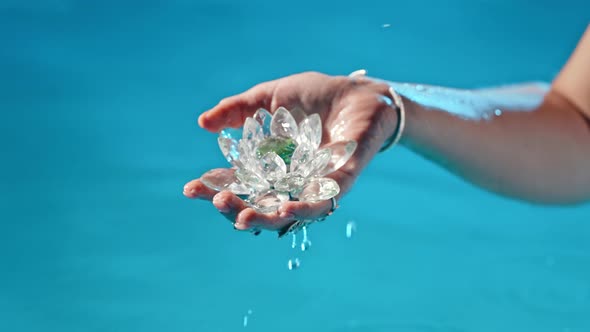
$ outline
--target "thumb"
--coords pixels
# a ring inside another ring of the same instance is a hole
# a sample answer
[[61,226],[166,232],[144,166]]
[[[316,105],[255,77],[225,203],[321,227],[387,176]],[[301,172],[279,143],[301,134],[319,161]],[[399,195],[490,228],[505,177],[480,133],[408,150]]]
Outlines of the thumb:
[[238,127],[242,125],[247,117],[252,115],[258,108],[269,108],[277,81],[276,80],[259,84],[240,94],[229,97],[222,100],[214,107],[200,115],[197,123],[203,128],[210,131],[215,132],[227,127]]

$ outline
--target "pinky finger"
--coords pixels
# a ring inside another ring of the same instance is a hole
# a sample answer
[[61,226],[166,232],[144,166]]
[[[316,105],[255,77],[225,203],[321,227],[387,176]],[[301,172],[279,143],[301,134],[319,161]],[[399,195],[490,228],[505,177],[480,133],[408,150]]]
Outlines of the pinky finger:
[[206,186],[200,181],[200,180],[196,179],[189,182],[185,185],[183,189],[183,193],[187,198],[196,199],[212,200],[212,199],[218,192]]

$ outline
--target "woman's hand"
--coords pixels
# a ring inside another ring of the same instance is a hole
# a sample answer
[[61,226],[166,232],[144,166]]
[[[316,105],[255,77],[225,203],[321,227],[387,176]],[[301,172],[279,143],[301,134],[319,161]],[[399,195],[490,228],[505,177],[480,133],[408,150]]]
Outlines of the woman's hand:
[[[322,145],[341,140],[355,140],[358,144],[356,151],[346,164],[328,176],[337,181],[341,189],[338,199],[349,190],[357,177],[394,130],[397,122],[397,114],[387,103],[389,85],[382,83],[377,83],[364,77],[327,76],[323,74],[310,72],[294,75],[257,85],[245,92],[222,100],[218,105],[201,115],[198,121],[200,126],[212,132],[217,132],[227,127],[241,127],[247,117],[252,116],[257,109],[264,108],[273,113],[280,105],[289,109],[299,108],[308,114],[317,113],[321,116],[323,126]],[[216,192],[206,186],[197,178],[184,186],[184,195],[190,198],[211,200],[216,208],[240,230],[255,229],[279,230],[299,219],[312,219],[324,217],[332,208],[330,200],[315,203],[294,201],[285,202],[275,213],[262,214],[249,207],[243,200],[229,191]]]

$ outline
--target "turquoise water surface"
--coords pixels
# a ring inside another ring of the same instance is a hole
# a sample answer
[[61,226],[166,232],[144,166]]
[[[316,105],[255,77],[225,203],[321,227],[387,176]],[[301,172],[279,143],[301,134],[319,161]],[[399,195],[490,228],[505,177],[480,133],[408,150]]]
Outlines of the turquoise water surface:
[[[328,222],[311,228],[312,249],[304,253],[290,248],[290,239],[277,240],[274,234],[264,233],[259,238],[235,231],[207,202],[186,200],[181,194],[184,183],[210,168],[226,166],[213,135],[197,127],[196,117],[224,96],[239,92],[259,82],[310,69],[340,75],[365,67],[372,76],[391,80],[417,82],[468,88],[532,80],[551,81],[590,20],[589,1],[474,0],[426,1],[291,1],[184,0],[154,1],[0,0],[0,144],[1,150],[0,331],[145,331],[331,331],[418,331],[422,332],[495,331],[573,332],[590,330],[590,207],[542,207],[504,199],[479,190],[400,147],[376,158]],[[354,220],[358,229],[350,239],[345,236],[346,224]],[[298,256],[302,267],[289,272],[286,261]]]

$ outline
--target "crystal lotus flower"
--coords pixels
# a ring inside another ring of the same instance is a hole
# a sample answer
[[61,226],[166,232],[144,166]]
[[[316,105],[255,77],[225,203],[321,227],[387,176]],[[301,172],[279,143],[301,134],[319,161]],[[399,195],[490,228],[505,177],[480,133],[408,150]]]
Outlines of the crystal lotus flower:
[[[292,113],[280,106],[273,115],[263,109],[258,110],[252,117],[247,118],[241,130],[231,129],[224,129],[218,138],[219,146],[224,156],[233,167],[213,169],[202,176],[201,181],[207,186],[215,190],[229,190],[238,195],[247,197],[246,202],[261,213],[274,212],[284,201],[293,200],[315,202],[329,199],[339,194],[340,188],[334,180],[325,176],[335,171],[347,162],[356,149],[357,143],[351,140],[334,142],[320,148],[322,137],[322,126],[320,116],[316,114],[308,115]],[[303,120],[297,122],[294,115]]]

